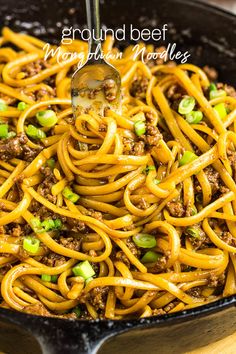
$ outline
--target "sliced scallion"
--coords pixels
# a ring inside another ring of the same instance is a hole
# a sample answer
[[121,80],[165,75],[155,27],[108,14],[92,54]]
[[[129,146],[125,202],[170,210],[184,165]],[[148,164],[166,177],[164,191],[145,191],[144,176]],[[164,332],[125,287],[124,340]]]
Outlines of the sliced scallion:
[[145,122],[141,121],[136,121],[134,124],[134,129],[137,136],[139,136],[144,135],[146,131],[146,127]]
[[95,274],[95,272],[93,268],[89,262],[87,260],[77,264],[76,266],[72,268],[72,270],[75,276],[80,276],[84,278],[86,281],[89,278],[93,277]]
[[203,113],[200,111],[193,111],[191,112],[186,115],[186,121],[190,124],[198,124],[203,118]]
[[136,235],[132,238],[134,243],[139,247],[144,248],[152,248],[156,246],[156,240],[155,236],[154,236],[150,234],[141,234],[141,233]]
[[193,111],[193,110],[195,106],[195,101],[194,97],[189,96],[185,96],[180,102],[179,104],[178,111],[181,114],[185,115]]
[[28,252],[32,254],[36,254],[38,252],[40,244],[40,241],[38,239],[28,236],[23,239],[23,249]]
[[179,161],[179,165],[182,166],[187,164],[193,161],[199,157],[192,152],[190,151],[185,151],[183,155]]
[[153,251],[149,251],[145,253],[141,260],[142,263],[151,263],[155,262],[159,259],[161,258],[161,254],[158,253]]
[[37,112],[36,117],[40,125],[44,127],[52,127],[57,123],[58,119],[55,112],[52,110],[45,110]]

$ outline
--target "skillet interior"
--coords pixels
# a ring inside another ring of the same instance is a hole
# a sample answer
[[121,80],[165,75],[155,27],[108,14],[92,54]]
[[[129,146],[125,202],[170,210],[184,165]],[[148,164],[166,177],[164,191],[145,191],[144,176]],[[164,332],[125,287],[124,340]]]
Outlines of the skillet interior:
[[[11,315],[10,311],[0,310],[2,324],[10,317],[12,322],[23,325],[35,334],[42,346],[46,347],[50,341],[52,346],[48,353],[71,353],[78,352],[78,345],[83,353],[91,351],[79,337],[78,332],[87,332],[89,341],[93,347],[103,337],[136,327],[149,327],[160,322],[160,326],[149,332],[144,332],[147,340],[138,341],[140,334],[140,328],[133,331],[131,335],[127,333],[119,343],[119,336],[115,342],[116,348],[104,347],[103,353],[118,353],[126,345],[126,352],[133,353],[135,346],[133,340],[139,345],[138,353],[145,353],[148,349],[148,339],[153,353],[154,347],[165,353],[180,353],[184,350],[190,350],[199,345],[199,340],[193,338],[191,327],[196,333],[196,338],[201,333],[201,345],[206,344],[234,331],[236,324],[231,315],[234,308],[227,308],[234,305],[234,297],[220,301],[212,305],[177,315],[163,317],[158,320],[154,318],[147,320],[115,323],[111,321],[94,325],[85,323],[81,326],[56,320],[51,320],[15,313]],[[236,73],[234,69],[236,54],[235,42],[236,18],[233,16],[213,8],[197,4],[188,0],[140,0],[120,1],[110,0],[101,4],[102,22],[108,27],[116,28],[121,27],[123,23],[131,24],[141,28],[159,27],[165,23],[169,23],[169,40],[178,43],[178,48],[183,51],[188,50],[191,54],[190,61],[200,66],[207,64],[216,67],[219,71],[221,80],[232,84],[236,84]],[[1,26],[6,25],[18,31],[22,30],[44,39],[56,42],[61,36],[61,27],[66,26],[72,26],[76,28],[85,23],[84,1],[60,0],[48,1],[50,0],[35,1],[31,0],[7,1],[0,0],[1,16]],[[6,333],[16,333],[15,327],[4,328],[0,326],[0,342],[4,347],[0,349],[10,353],[18,354],[24,353],[16,342],[7,339]],[[221,318],[224,314],[224,330],[220,328]],[[211,334],[199,332],[199,326],[206,331],[211,330]],[[66,348],[64,347],[66,338],[70,338]],[[39,349],[35,347],[34,354],[40,353]],[[76,336],[78,337],[77,344],[73,346]],[[199,316],[199,320],[193,319],[195,315]],[[218,310],[223,310],[218,314],[213,314]],[[173,331],[176,331],[177,336],[173,336]],[[187,346],[183,350],[183,342]],[[152,338],[156,338],[153,342]]]

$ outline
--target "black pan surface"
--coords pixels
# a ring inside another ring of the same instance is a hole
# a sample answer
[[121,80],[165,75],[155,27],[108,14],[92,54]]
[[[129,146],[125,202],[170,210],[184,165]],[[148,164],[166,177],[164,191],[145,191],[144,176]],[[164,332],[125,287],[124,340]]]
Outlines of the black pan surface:
[[[234,332],[236,328],[236,322],[235,309],[236,297],[233,296],[202,307],[176,314],[129,321],[72,321],[53,318],[46,318],[23,314],[0,308],[0,350],[9,354],[51,354],[98,353],[106,354],[135,353],[140,354],[149,353],[174,354],[183,353],[208,344]],[[195,1],[185,0],[101,0],[101,7],[102,23],[110,28],[120,28],[124,22],[127,26],[132,23],[136,28],[157,28],[168,22],[168,42],[177,42],[179,50],[184,51],[188,50],[191,54],[189,61],[200,66],[207,65],[214,66],[219,72],[221,81],[236,85],[236,72],[235,68],[236,50],[235,36],[236,32],[236,17],[222,10]],[[1,27],[6,25],[17,31],[24,31],[51,42],[58,42],[61,37],[61,31],[64,26],[72,26],[77,29],[85,26],[85,10],[84,1],[68,0],[40,0],[10,0],[6,1],[0,0]],[[127,42],[120,45],[125,46]]]

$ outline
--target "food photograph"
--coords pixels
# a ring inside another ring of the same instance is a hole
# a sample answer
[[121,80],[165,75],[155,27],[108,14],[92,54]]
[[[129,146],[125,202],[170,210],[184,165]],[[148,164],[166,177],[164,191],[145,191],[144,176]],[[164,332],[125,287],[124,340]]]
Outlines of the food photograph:
[[1,1],[0,63],[0,354],[155,354],[236,354],[236,61],[236,0],[132,0],[128,1],[106,0],[40,0]]

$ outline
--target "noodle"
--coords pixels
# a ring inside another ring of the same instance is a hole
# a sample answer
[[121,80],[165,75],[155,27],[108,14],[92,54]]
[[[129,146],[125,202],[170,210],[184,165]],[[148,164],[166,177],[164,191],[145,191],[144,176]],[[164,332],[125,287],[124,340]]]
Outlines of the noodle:
[[[79,59],[71,57],[59,65],[53,57],[43,61],[44,42],[28,35],[16,33],[5,27],[2,32],[4,45],[0,50],[1,72],[0,95],[7,108],[1,112],[0,137],[0,275],[1,292],[0,306],[38,315],[90,319],[102,318],[111,319],[140,318],[186,310],[236,293],[236,102],[234,89],[222,84],[212,89],[224,91],[220,97],[212,97],[209,78],[201,68],[191,64],[178,65],[171,63],[143,63],[139,57],[134,61],[132,45],[124,50],[122,59],[110,61],[121,74],[123,95],[121,114],[106,109],[103,118],[90,109],[73,118],[70,95],[71,74]],[[61,46],[62,51],[87,53],[87,44],[76,40],[71,45]],[[38,116],[46,110],[53,111],[56,120],[52,126],[41,124]],[[190,96],[195,108],[185,114],[180,111],[181,102]],[[119,52],[113,45],[113,39],[109,36],[103,46],[105,52]],[[202,118],[191,122],[188,114],[195,113]],[[91,277],[81,272],[81,264],[88,267]],[[139,123],[143,126],[141,133],[136,130]],[[5,125],[9,131],[6,137],[3,132]]]

